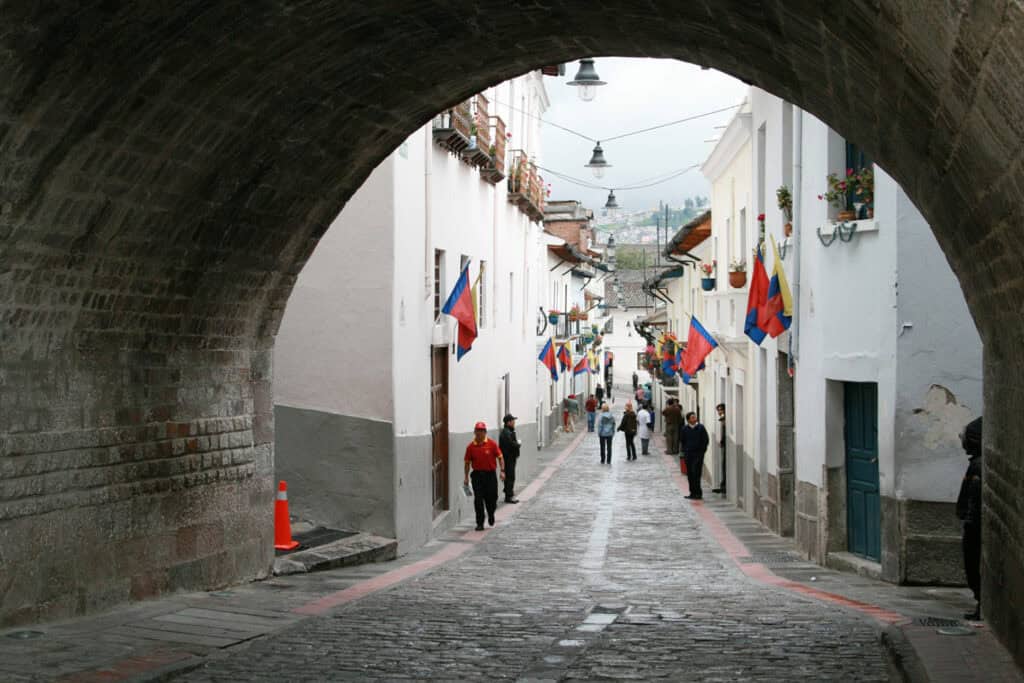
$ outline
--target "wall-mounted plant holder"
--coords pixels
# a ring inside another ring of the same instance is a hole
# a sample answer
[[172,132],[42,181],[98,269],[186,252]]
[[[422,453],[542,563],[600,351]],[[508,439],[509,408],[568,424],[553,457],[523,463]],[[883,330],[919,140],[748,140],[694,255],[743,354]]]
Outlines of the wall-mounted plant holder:
[[820,226],[816,230],[818,238],[825,247],[829,247],[837,238],[843,242],[851,242],[858,228],[857,222],[840,221],[832,224],[831,236],[827,232],[823,233]]
[[830,247],[832,243],[836,240],[838,232],[838,228],[836,224],[832,224],[832,228],[831,235],[823,234],[820,226],[815,229],[819,240],[825,247]]

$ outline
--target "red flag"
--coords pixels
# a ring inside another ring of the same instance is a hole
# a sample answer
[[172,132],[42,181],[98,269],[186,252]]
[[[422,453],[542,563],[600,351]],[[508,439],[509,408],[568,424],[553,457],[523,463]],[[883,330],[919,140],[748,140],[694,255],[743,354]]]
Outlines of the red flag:
[[686,349],[682,357],[682,362],[679,370],[686,382],[700,370],[704,367],[704,360],[711,351],[718,346],[718,343],[697,320],[695,317],[691,317],[691,322]]
[[458,322],[457,361],[461,359],[471,348],[473,342],[477,336],[477,329],[475,315],[475,308],[473,304],[468,274],[469,263],[467,262],[441,312],[455,317]]
[[769,280],[764,265],[763,247],[759,246],[755,255],[752,276],[748,296],[748,302],[744,330],[748,337],[756,344],[760,345],[767,333],[764,324],[763,318],[769,287]]
[[556,358],[551,338],[549,338],[543,348],[538,358],[538,360],[548,368],[552,378],[552,380],[557,381],[558,377]]

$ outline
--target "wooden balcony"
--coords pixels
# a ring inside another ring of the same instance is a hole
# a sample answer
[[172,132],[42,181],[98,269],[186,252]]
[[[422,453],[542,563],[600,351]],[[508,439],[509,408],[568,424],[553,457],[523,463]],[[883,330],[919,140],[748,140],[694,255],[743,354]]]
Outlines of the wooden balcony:
[[490,148],[491,144],[490,121],[488,110],[488,100],[484,95],[478,94],[472,99],[471,114],[470,143],[468,147],[462,151],[461,156],[467,163],[482,169],[487,167],[490,163]]
[[436,144],[457,155],[461,155],[470,145],[472,132],[471,103],[466,101],[440,113],[433,119],[433,137]]
[[491,146],[490,161],[486,166],[481,168],[481,176],[487,183],[496,184],[505,178],[506,129],[503,120],[497,116],[491,116],[490,121]]
[[507,200],[511,203],[520,206],[522,201],[524,201],[529,188],[529,180],[528,175],[530,166],[526,158],[525,153],[521,150],[513,150],[512,155],[512,160],[509,168]]

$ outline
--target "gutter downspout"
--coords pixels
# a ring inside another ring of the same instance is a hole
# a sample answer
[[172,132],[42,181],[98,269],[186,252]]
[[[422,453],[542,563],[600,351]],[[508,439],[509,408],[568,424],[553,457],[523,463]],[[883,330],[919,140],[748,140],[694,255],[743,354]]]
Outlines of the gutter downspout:
[[793,317],[790,336],[790,369],[794,368],[799,356],[799,336],[800,330],[799,320],[801,283],[800,274],[801,250],[802,216],[802,140],[803,109],[795,108],[796,117],[794,135],[795,144],[794,148],[793,177],[794,182],[793,195],[793,219],[794,247],[795,257],[793,269]]

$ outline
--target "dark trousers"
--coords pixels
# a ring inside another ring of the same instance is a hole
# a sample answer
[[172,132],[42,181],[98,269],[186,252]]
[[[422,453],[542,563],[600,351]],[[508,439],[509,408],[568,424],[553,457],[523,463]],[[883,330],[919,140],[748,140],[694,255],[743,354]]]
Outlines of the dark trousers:
[[980,525],[969,524],[964,526],[963,530],[962,545],[966,577],[968,585],[972,591],[976,600],[980,601],[981,586],[980,581],[981,539],[981,530]]
[[609,436],[607,437],[603,436],[599,436],[600,445],[601,463],[605,463],[607,457],[607,462],[610,463],[612,454],[612,441],[613,437]]
[[726,473],[727,469],[726,460],[726,447],[724,442],[721,442],[720,446],[721,460],[721,482],[720,487],[724,493],[726,489],[726,484],[727,478]]
[[645,439],[641,438],[642,455],[649,455],[649,447],[650,439]]
[[701,478],[705,453],[686,453],[685,459],[687,470],[687,475],[691,497],[696,498],[702,498]]
[[636,460],[637,456],[635,442],[634,444],[635,433],[624,432],[627,455],[627,460]]
[[513,455],[505,457],[505,469],[504,494],[506,499],[510,499],[514,497],[514,489],[516,477],[516,464],[518,456]]
[[498,491],[498,481],[496,471],[475,471],[471,471],[471,482],[474,495],[474,505],[477,526],[482,526],[485,518],[485,508],[488,521],[493,522],[496,507]]

